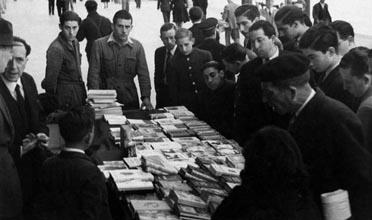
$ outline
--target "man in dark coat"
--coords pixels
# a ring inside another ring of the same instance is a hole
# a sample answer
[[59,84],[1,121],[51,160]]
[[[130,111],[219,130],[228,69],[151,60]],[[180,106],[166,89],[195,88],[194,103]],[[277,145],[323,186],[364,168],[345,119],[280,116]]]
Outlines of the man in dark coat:
[[85,50],[88,62],[90,61],[91,50],[93,42],[97,39],[101,37],[105,36],[111,33],[112,31],[112,26],[110,20],[107,18],[98,14],[96,10],[97,10],[97,4],[94,0],[90,0],[85,3],[85,6],[88,13],[87,18],[83,20],[79,28],[79,30],[76,36],[77,40],[82,41],[86,38],[87,42]]
[[320,0],[318,3],[313,6],[313,10],[312,13],[314,21],[314,24],[323,23],[324,23],[327,25],[331,22],[333,21],[329,12],[327,3],[325,3],[325,0]]
[[86,155],[84,150],[88,149],[93,140],[94,130],[94,110],[87,106],[82,106],[68,111],[59,121],[60,132],[66,143],[60,154],[45,161],[42,168],[41,187],[42,190],[35,203],[35,209],[38,219],[84,219],[111,220],[111,215],[108,204],[108,196],[104,177],[91,158]]
[[169,87],[168,86],[170,66],[171,60],[174,55],[176,51],[176,39],[175,41],[176,28],[174,24],[170,23],[165,23],[160,29],[161,39],[163,42],[164,46],[160,47],[155,50],[155,65],[154,80],[156,95],[156,108],[161,108],[166,106],[170,106],[171,102],[170,101]]
[[84,83],[82,79],[82,75],[80,66],[81,62],[81,57],[78,40],[75,38],[78,31],[81,20],[77,14],[71,11],[65,11],[60,18],[60,27],[61,31],[56,39],[52,42],[47,51],[47,61],[45,77],[41,84],[48,94],[57,98],[59,107],[61,109],[67,109],[84,104],[86,100],[86,92]]
[[214,61],[222,62],[222,51],[224,50],[225,46],[217,42],[216,38],[217,34],[216,30],[218,21],[214,18],[208,18],[202,22],[199,27],[201,29],[204,36],[204,39],[200,44],[196,45],[197,48],[209,51],[212,55]]
[[300,41],[299,46],[302,51],[310,60],[310,66],[313,71],[313,86],[318,87],[328,96],[342,102],[350,108],[355,111],[358,105],[358,101],[349,92],[344,89],[344,85],[342,77],[339,71],[339,63],[341,58],[338,53],[338,39],[336,31],[329,27],[323,24],[319,24],[310,28],[310,29],[303,34]]
[[201,8],[202,9],[204,18],[205,18],[207,14],[208,0],[193,0],[193,5],[194,7],[197,6]]
[[289,130],[296,141],[301,151],[310,176],[310,188],[319,207],[322,211],[322,205],[320,199],[321,194],[343,189],[348,191],[353,219],[372,219],[372,212],[369,205],[372,201],[371,193],[372,185],[371,163],[372,159],[370,154],[363,146],[363,135],[361,122],[351,110],[340,102],[324,95],[321,91],[312,89],[309,83],[310,76],[308,59],[303,54],[290,54],[280,56],[270,61],[261,68],[259,72],[262,81],[263,99],[269,106],[280,114],[291,114],[292,118],[289,124]]
[[204,64],[212,59],[211,54],[207,51],[201,50],[197,48],[193,48],[193,39],[191,31],[183,28],[177,30],[176,35],[177,51],[171,61],[171,65],[169,86],[171,97],[171,101],[173,105],[183,105],[193,112],[197,115],[200,113],[201,99],[200,93],[205,90],[206,87],[201,70]]
[[160,9],[162,13],[163,17],[164,23],[169,23],[170,21],[171,4],[171,0],[158,0],[157,8],[158,10]]
[[200,7],[191,7],[189,11],[189,16],[193,25],[189,29],[192,33],[194,40],[194,46],[196,46],[202,42],[204,38],[204,36],[202,30],[200,29],[200,25],[202,21],[203,15],[203,13]]
[[[18,172],[15,166],[14,161],[9,151],[12,148],[15,134],[15,128],[11,117],[10,110],[7,106],[2,94],[0,92],[0,180],[0,219],[22,219],[22,192]],[[11,23],[4,19],[0,19],[0,72],[3,72],[8,62],[12,57],[11,53],[13,42],[13,31]]]
[[202,110],[199,118],[207,123],[219,132],[224,136],[229,139],[233,138],[233,124],[234,102],[234,92],[235,86],[234,81],[226,80],[224,76],[224,66],[220,63],[216,61],[210,61],[203,66],[203,72],[204,80],[208,88],[203,92],[202,97]]

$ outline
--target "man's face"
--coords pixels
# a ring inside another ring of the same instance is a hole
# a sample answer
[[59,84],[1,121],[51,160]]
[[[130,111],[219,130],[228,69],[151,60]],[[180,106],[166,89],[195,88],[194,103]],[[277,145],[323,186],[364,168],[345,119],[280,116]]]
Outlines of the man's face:
[[276,22],[276,27],[277,25],[278,31],[280,36],[284,36],[291,40],[295,40],[298,36],[298,33],[296,28],[298,24],[294,23],[292,25],[286,24],[284,24],[280,22]]
[[133,27],[132,22],[130,19],[117,19],[115,24],[113,26],[113,33],[116,40],[122,43],[124,43],[128,41],[128,38],[131,31]]
[[68,40],[66,41],[71,41],[75,40],[75,38],[79,29],[79,25],[77,21],[65,21],[63,25],[60,25],[60,28],[64,37]]
[[238,16],[237,19],[237,24],[241,33],[245,36],[247,37],[249,34],[249,30],[250,26],[254,23],[246,17],[244,16]]
[[348,68],[340,68],[340,72],[343,79],[344,85],[344,89],[346,90],[354,96],[356,97],[360,97],[363,96],[363,95],[370,85],[369,84],[365,77],[360,78],[352,75],[351,69],[350,67]]
[[303,54],[308,57],[308,58],[310,61],[310,68],[314,70],[315,72],[319,73],[324,72],[329,69],[332,65],[331,56],[329,51],[327,51],[324,53],[320,51],[313,50],[313,49],[308,48],[306,49],[302,49]]
[[251,44],[254,52],[261,58],[269,58],[270,56],[270,52],[274,49],[275,45],[274,44],[273,37],[269,38],[270,37],[266,36],[262,28],[254,31],[251,31],[249,35],[249,39],[251,40]]
[[26,56],[26,50],[23,44],[17,42],[17,44],[13,46],[12,51],[12,56],[8,63],[4,73],[4,78],[9,81],[12,82],[17,82],[18,80],[22,75],[26,66],[28,60]]
[[167,31],[161,33],[161,39],[163,43],[167,50],[171,50],[175,47],[176,43],[175,36],[175,30],[173,29],[171,29]]
[[234,75],[239,73],[240,71],[240,65],[238,61],[233,62],[229,62],[224,59],[223,58],[223,63],[225,67],[225,71],[229,72],[234,74]]
[[177,45],[178,48],[180,52],[184,55],[188,55],[192,52],[193,44],[194,41],[188,37],[185,37],[181,38],[176,41]]
[[213,67],[209,67],[204,70],[203,73],[204,80],[208,88],[212,90],[216,90],[221,84],[223,80],[223,75],[224,77],[223,71],[219,71],[215,68]]
[[12,57],[12,47],[10,46],[0,46],[0,73],[3,73],[9,61]]
[[263,82],[261,86],[262,86],[262,101],[272,108],[274,111],[282,115],[286,114],[290,112],[291,98],[290,90],[288,89],[281,88],[281,89],[273,85],[273,83],[269,82]]

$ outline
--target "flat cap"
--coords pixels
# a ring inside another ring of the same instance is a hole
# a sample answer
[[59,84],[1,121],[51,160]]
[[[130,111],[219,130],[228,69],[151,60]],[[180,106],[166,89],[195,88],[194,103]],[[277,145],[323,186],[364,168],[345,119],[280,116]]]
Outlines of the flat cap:
[[0,45],[3,46],[12,46],[13,44],[13,31],[12,24],[8,21],[4,19],[0,18]]
[[292,53],[287,53],[280,56],[269,61],[263,65],[258,69],[257,73],[263,82],[276,82],[294,78],[302,75],[306,73],[309,68],[309,61],[305,55],[298,53],[290,52]]

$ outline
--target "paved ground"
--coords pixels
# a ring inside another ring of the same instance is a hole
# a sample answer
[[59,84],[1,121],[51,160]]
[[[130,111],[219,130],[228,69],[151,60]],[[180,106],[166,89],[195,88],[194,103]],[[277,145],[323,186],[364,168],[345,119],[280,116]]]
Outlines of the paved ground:
[[[48,16],[48,0],[8,0],[8,8],[3,17],[9,20],[13,23],[14,31],[15,35],[21,36],[32,46],[32,50],[26,70],[28,72],[33,75],[38,86],[39,92],[43,91],[40,86],[41,81],[45,76],[46,52],[49,45],[56,37],[59,31],[58,24],[58,15]],[[142,9],[136,9],[134,1],[131,1],[130,10],[134,18],[134,28],[132,34],[133,37],[139,40],[143,43],[145,50],[151,79],[153,79],[154,62],[153,55],[156,48],[162,45],[159,36],[159,29],[162,23],[162,17],[161,12],[156,10],[156,1],[152,0],[143,0]],[[219,18],[226,0],[210,0],[207,15]],[[103,5],[99,2],[99,7],[98,12],[111,20],[115,12],[122,7],[111,2],[108,9],[103,9]],[[88,66],[84,50],[85,46],[85,41],[81,43],[82,58],[82,70],[84,79],[86,79]],[[360,45],[372,46],[372,41],[370,36],[362,35],[357,35],[357,43]],[[87,14],[84,7],[84,2],[76,1],[75,10],[83,19]],[[342,7],[348,8],[344,6],[336,8],[340,4],[332,3],[332,1],[328,1],[335,13],[334,19],[338,19],[342,14]],[[369,16],[367,21],[363,15],[362,17],[358,17],[356,21],[367,23],[371,20]],[[153,89],[151,99],[154,104],[155,96]],[[347,0],[337,0],[337,3],[349,1]],[[184,27],[189,27],[191,23],[187,23]],[[221,42],[225,42],[221,34]],[[358,0],[360,1],[367,2],[366,0]]]

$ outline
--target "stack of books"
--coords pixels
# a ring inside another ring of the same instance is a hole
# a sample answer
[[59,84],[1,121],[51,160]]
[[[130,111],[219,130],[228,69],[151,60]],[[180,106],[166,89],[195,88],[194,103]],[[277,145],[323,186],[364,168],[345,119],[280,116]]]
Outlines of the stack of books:
[[140,220],[178,220],[177,215],[176,217],[173,213],[172,215],[172,210],[167,203],[167,202],[160,200],[131,200],[130,203],[130,208],[132,212],[135,216],[135,219]]
[[142,165],[146,171],[157,175],[168,175],[177,174],[177,169],[175,168],[170,164],[168,162],[164,156],[158,153],[155,153],[151,155],[146,155],[142,156]]
[[140,169],[127,169],[125,170],[111,170],[110,173],[111,176],[116,185],[118,190],[127,192],[128,191],[144,191],[153,190],[154,188],[153,184],[154,178],[154,177],[151,173],[145,172]]
[[115,170],[122,170],[127,169],[127,167],[124,163],[123,161],[103,161],[103,165],[98,165],[98,167],[100,170],[104,175],[106,179],[108,179],[110,175],[110,171]]
[[195,117],[195,115],[184,106],[170,106],[168,107],[164,107],[165,110],[172,114],[175,118],[183,120],[187,120],[194,119]]
[[88,102],[89,102],[91,106],[95,109],[96,117],[97,118],[103,118],[101,117],[105,114],[123,115],[122,108],[122,104],[118,103],[116,98],[117,96],[116,90],[88,90],[87,95]]

